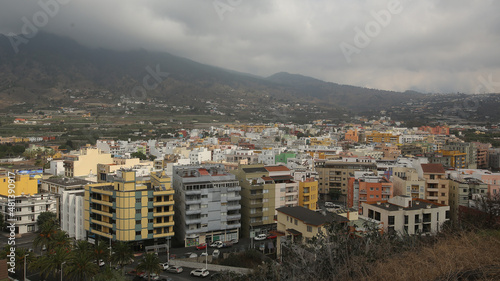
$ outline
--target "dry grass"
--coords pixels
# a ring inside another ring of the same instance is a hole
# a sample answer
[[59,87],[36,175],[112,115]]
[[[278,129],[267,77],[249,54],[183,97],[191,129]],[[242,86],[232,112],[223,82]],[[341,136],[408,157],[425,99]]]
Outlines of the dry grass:
[[[426,246],[414,251],[402,253],[384,260],[378,261],[368,266],[363,269],[359,268],[353,270],[351,265],[350,276],[338,276],[338,280],[448,280],[500,280],[500,245],[499,232],[483,235],[472,233],[466,233],[459,235],[449,236],[441,238],[431,246]],[[341,275],[348,275],[345,271]],[[362,262],[360,259],[355,262]]]

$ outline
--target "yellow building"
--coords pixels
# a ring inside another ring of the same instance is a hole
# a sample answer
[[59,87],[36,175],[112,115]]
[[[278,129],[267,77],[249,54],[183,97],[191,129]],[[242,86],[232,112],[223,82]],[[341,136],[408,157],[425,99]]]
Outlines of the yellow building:
[[301,206],[309,209],[313,211],[317,209],[318,193],[318,181],[315,180],[311,178],[310,178],[305,181],[300,181],[299,184],[299,206]]
[[150,180],[144,180],[136,177],[135,171],[129,171],[122,170],[117,172],[118,178],[113,182],[85,185],[85,200],[84,204],[85,212],[85,228],[88,237],[130,242],[142,241],[142,245],[146,246],[164,242],[174,235],[173,227],[174,223],[174,201],[173,197],[174,191],[171,187],[171,179],[163,171],[150,175]]
[[93,147],[86,147],[79,151],[70,153],[63,156],[65,172],[65,177],[75,177],[86,176],[92,173],[95,174],[97,173],[97,164],[113,164],[113,159],[111,154],[102,152],[101,150]]
[[367,131],[366,136],[366,143],[388,143],[399,144],[399,137],[400,136],[389,133],[382,133],[374,131],[375,132],[368,133]]
[[[35,178],[28,176],[30,175],[25,175],[17,174],[14,176],[9,177],[6,173],[5,175],[0,175],[0,195],[5,196],[12,195],[16,196],[27,195],[33,195],[38,193],[38,180]],[[15,188],[13,189],[16,193],[9,193],[9,183],[12,187],[12,181],[8,181],[13,178]]]

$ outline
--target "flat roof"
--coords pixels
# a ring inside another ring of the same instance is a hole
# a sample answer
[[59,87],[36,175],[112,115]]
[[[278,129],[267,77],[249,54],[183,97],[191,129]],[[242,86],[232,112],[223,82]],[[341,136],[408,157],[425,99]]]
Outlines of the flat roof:
[[242,170],[246,173],[268,173],[268,171],[263,167],[256,167],[254,168],[242,168]]

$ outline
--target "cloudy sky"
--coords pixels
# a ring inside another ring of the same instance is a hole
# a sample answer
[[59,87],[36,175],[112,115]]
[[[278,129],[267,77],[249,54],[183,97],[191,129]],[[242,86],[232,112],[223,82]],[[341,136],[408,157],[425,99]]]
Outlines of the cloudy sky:
[[[500,1],[486,0],[274,0],[160,0],[153,1],[117,0],[59,0],[15,1],[1,0],[0,21],[0,34],[20,33],[27,20],[41,30],[70,37],[88,46],[116,49],[144,49],[168,52],[200,62],[249,73],[266,76],[282,71],[301,74],[332,82],[389,90],[402,91],[410,89],[425,92],[462,92],[469,93],[500,92]],[[44,9],[48,9],[51,14],[44,18]],[[40,3],[49,3],[47,8]]]

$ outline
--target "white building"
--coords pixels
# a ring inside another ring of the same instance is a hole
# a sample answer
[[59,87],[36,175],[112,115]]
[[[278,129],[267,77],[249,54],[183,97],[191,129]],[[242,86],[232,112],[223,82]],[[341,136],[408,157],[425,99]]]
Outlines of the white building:
[[[23,195],[15,197],[14,217],[15,221],[15,234],[23,234],[37,231],[38,229],[36,222],[39,215],[43,212],[50,212],[57,213],[57,195],[46,193],[41,193],[33,195]],[[6,219],[11,219],[8,203],[8,197],[6,196],[0,195],[0,211]]]
[[189,154],[190,164],[196,165],[194,164],[200,164],[204,161],[211,161],[212,159],[212,155],[211,151],[206,148],[194,148]]
[[385,232],[392,232],[414,234],[420,233],[425,234],[435,234],[441,230],[443,224],[450,219],[450,207],[445,205],[440,204],[417,198],[412,198],[408,196],[397,196],[386,201],[382,201],[370,203],[362,203],[362,215],[383,224]]
[[56,176],[63,176],[65,171],[64,166],[64,161],[62,160],[53,160],[51,161],[50,162],[50,168],[45,170],[45,172]]

